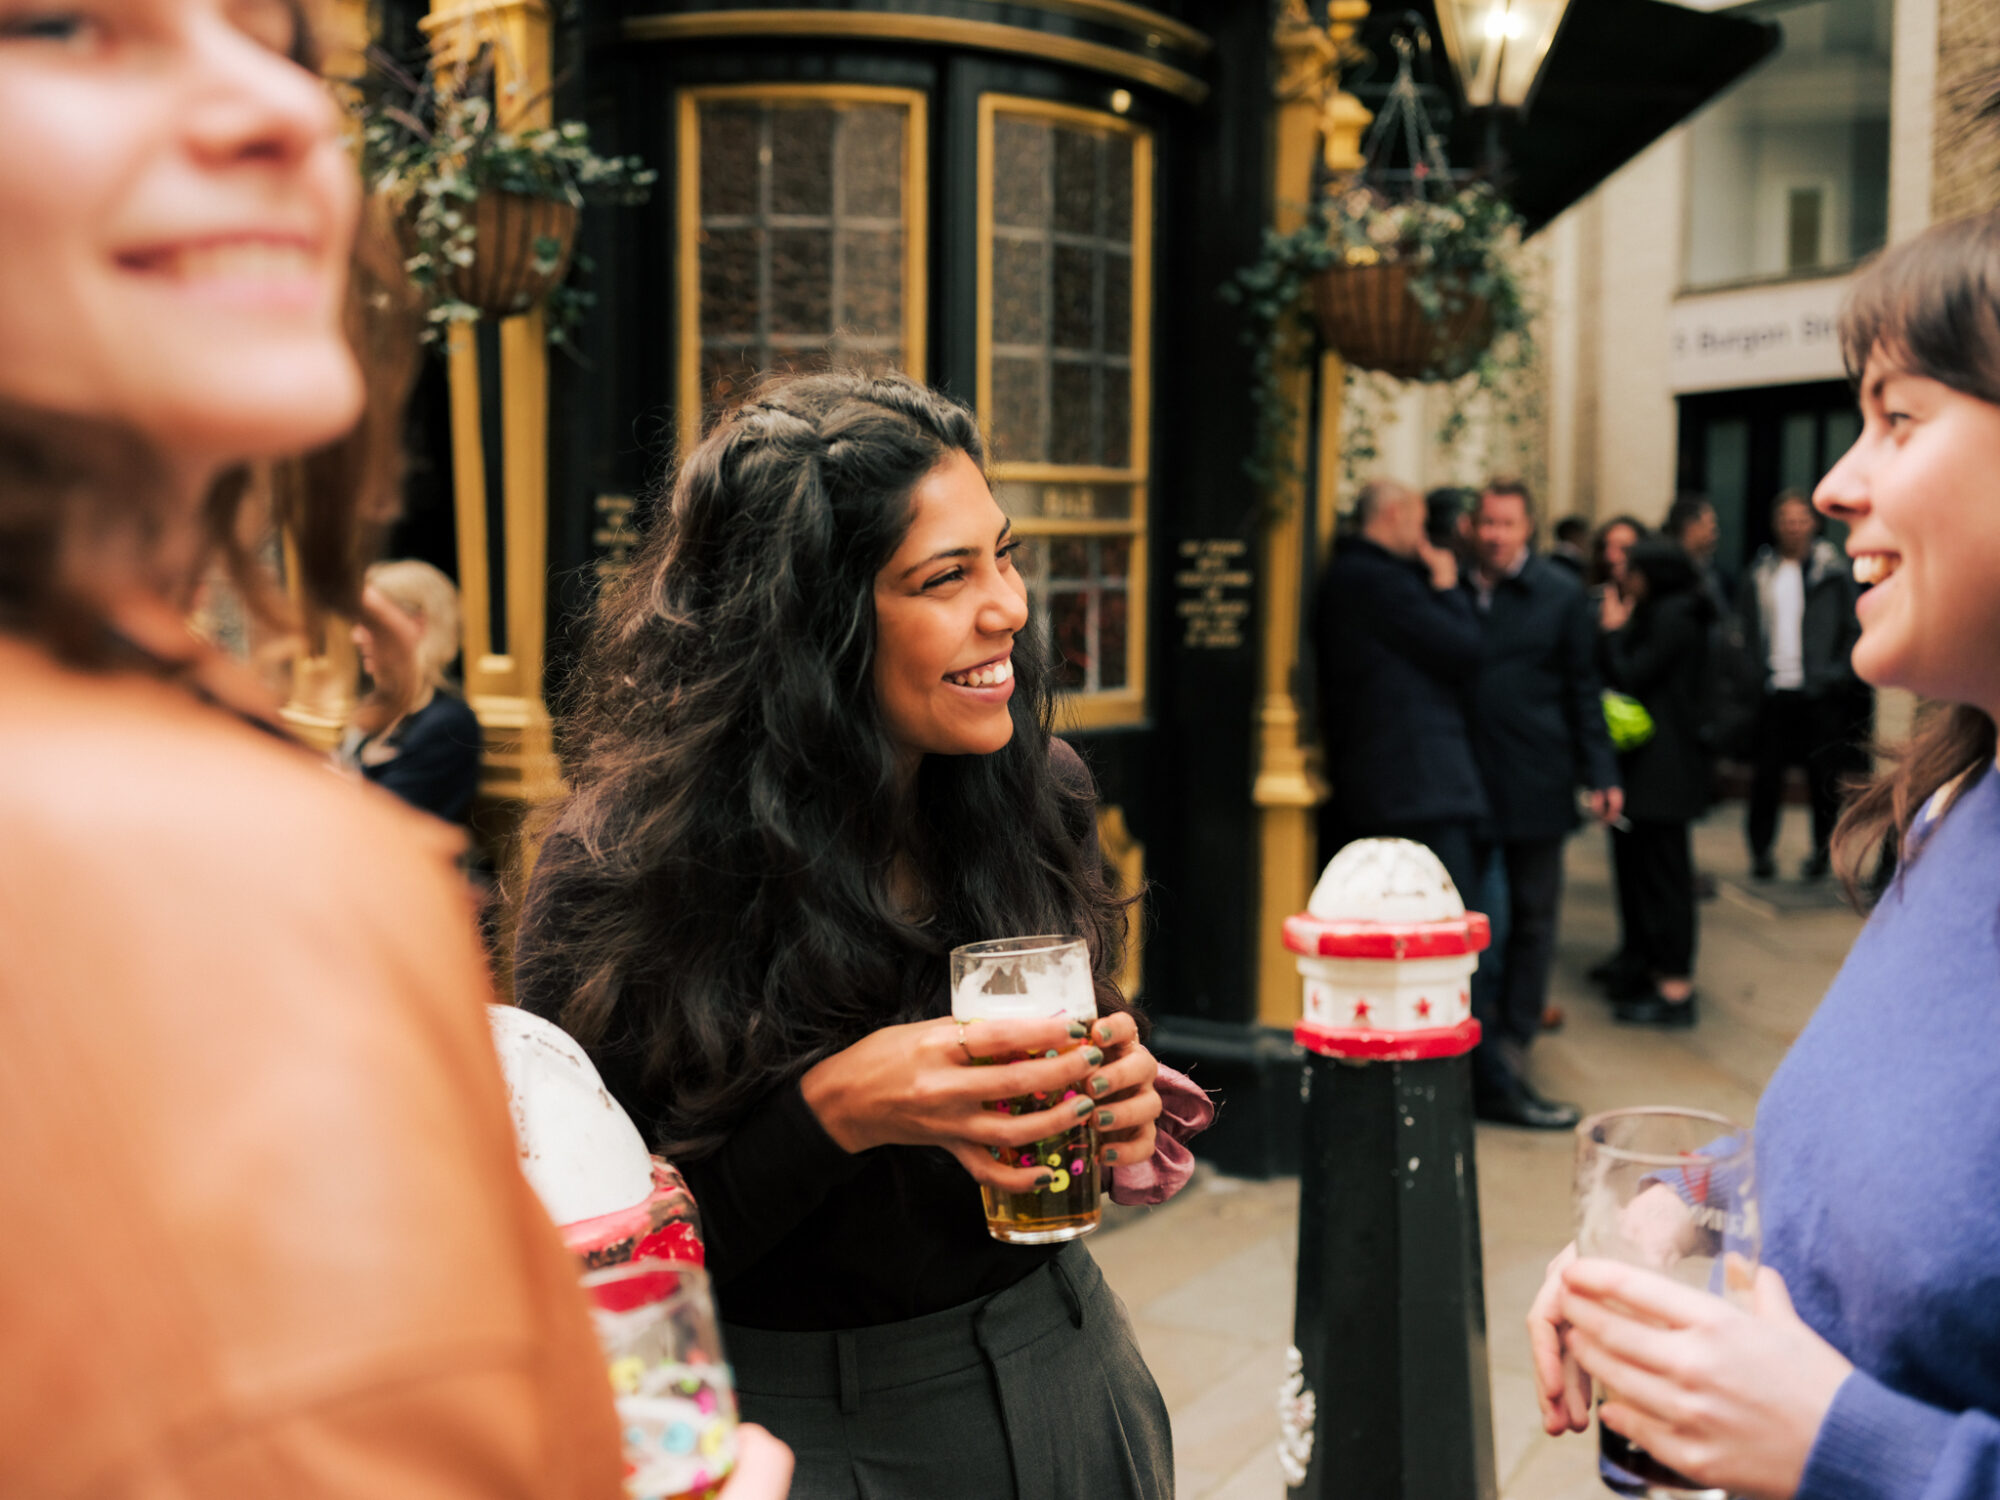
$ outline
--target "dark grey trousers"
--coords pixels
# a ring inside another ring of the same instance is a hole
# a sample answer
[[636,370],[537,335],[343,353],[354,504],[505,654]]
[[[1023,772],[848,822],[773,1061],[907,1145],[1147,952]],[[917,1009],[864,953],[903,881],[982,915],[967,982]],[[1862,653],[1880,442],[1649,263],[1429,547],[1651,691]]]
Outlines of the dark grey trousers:
[[791,1500],[1173,1500],[1171,1432],[1163,1400],[1138,1350],[1124,1309],[1083,1246],[1073,1242],[1045,1267],[1004,1292],[947,1311],[895,1324],[834,1333],[788,1333],[724,1327],[743,1417],[769,1427],[798,1457]]

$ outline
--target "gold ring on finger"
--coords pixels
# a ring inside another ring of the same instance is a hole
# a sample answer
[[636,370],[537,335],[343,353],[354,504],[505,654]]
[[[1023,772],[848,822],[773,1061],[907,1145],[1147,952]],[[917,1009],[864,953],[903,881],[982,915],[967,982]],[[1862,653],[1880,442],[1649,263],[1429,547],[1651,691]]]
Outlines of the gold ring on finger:
[[964,1052],[968,1063],[976,1063],[976,1059],[973,1054],[966,1039],[966,1028],[970,1023],[965,1019],[954,1018],[954,1024],[957,1029],[958,1044]]

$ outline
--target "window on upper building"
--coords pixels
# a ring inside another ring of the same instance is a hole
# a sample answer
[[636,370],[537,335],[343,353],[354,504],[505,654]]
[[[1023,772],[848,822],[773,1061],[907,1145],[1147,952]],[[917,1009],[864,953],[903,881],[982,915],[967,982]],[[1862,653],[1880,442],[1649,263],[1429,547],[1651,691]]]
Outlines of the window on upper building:
[[1885,244],[1888,213],[1889,113],[1893,0],[1813,0],[1759,11],[1779,21],[1785,32],[1784,48],[1771,62],[1698,116],[1689,130],[1685,278],[1688,287],[1709,287],[1747,280],[1822,274],[1846,267]]

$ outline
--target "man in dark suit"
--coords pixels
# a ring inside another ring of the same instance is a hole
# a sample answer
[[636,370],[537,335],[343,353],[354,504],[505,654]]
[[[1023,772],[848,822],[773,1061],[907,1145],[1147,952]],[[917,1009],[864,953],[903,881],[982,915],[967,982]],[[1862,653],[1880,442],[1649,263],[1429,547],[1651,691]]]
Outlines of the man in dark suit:
[[1354,533],[1339,540],[1319,587],[1315,616],[1320,713],[1332,795],[1321,814],[1321,858],[1358,837],[1403,837],[1423,843],[1437,855],[1468,903],[1477,892],[1476,832],[1488,809],[1466,722],[1466,698],[1480,662],[1480,631],[1470,598],[1459,589],[1456,557],[1426,537],[1426,499],[1406,485],[1383,479],[1364,486],[1356,503]]
[[1604,722],[1595,660],[1596,630],[1585,593],[1576,578],[1531,551],[1533,525],[1527,490],[1519,483],[1495,481],[1482,492],[1475,520],[1477,564],[1465,588],[1482,622],[1482,659],[1473,698],[1473,743],[1490,807],[1488,845],[1504,863],[1512,918],[1503,948],[1488,954],[1473,993],[1490,1040],[1475,1058],[1475,1104],[1482,1117],[1537,1128],[1569,1128],[1579,1119],[1575,1107],[1542,1099],[1526,1082],[1526,1050],[1541,1028],[1553,955],[1565,839],[1576,823],[1576,788],[1588,788],[1592,812],[1603,822],[1616,821],[1623,808],[1616,763]]

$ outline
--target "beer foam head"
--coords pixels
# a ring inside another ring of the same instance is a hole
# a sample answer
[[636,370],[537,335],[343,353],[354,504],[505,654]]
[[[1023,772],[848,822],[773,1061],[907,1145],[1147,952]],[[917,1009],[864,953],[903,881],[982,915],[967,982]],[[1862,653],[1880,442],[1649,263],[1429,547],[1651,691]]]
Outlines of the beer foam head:
[[953,1017],[962,1020],[1048,1019],[1061,1018],[1089,1023],[1097,1014],[1087,948],[1082,941],[1048,938],[973,945],[963,951],[965,968],[953,991]]

